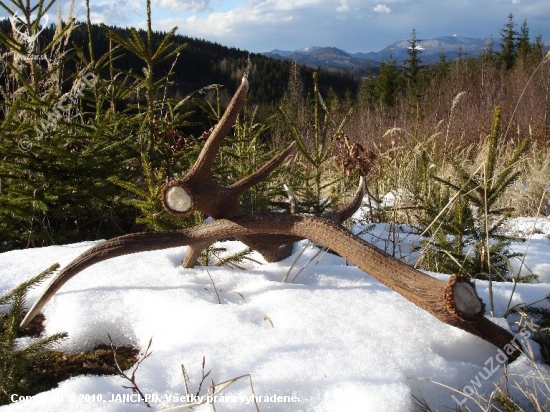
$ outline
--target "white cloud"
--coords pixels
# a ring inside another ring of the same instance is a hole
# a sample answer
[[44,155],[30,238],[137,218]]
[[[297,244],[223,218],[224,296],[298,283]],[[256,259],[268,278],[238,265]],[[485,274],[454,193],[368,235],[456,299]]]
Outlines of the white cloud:
[[[246,0],[246,9],[267,10],[292,10],[301,9],[312,6],[321,6],[327,1],[321,0]],[[241,8],[244,6],[236,6],[236,8]]]
[[374,12],[383,13],[390,13],[391,11],[391,9],[387,6],[383,4],[377,4],[373,9]]
[[[323,22],[330,6],[326,0],[248,0],[227,11],[215,11],[202,15],[196,15],[192,18],[179,16],[154,20],[152,25],[158,29],[178,25],[180,33],[208,39],[229,45],[241,42],[246,38],[246,42],[267,41],[264,39],[276,39],[282,43],[294,34],[296,40],[303,44],[300,38],[304,36],[306,28],[312,21]],[[159,1],[179,1],[177,0],[155,0]],[[211,2],[213,8],[217,2]],[[334,13],[334,4],[330,12]]]
[[[133,20],[142,10],[140,2],[133,0],[121,0],[116,2],[108,1],[100,1],[90,2],[90,15],[92,23],[100,23],[122,25],[126,24]],[[84,1],[75,2],[73,15],[82,19],[86,14],[86,6]],[[64,14],[69,10],[68,4],[64,4]]]
[[519,4],[521,1],[522,0],[512,0],[512,4]]
[[152,0],[152,7],[158,6],[162,7],[167,8],[175,12],[183,11],[194,12],[202,12],[211,10],[209,4],[209,0]]
[[336,11],[340,13],[348,12],[350,9],[349,5],[347,1],[348,0],[341,0],[340,3],[341,4],[337,7]]

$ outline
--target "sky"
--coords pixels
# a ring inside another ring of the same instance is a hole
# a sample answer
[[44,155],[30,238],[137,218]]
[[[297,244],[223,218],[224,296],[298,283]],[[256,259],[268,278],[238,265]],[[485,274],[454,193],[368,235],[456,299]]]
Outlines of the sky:
[[[526,20],[532,36],[542,35],[544,42],[550,41],[550,0],[152,0],[153,28],[160,31],[167,31],[176,26],[181,34],[252,52],[266,52],[275,49],[292,50],[314,46],[326,46],[337,47],[349,52],[362,52],[379,51],[393,42],[411,38],[412,29],[416,29],[417,39],[456,35],[462,36],[499,39],[501,30],[508,21],[508,16],[511,12],[518,27]],[[92,22],[121,26],[145,27],[146,6],[144,0],[90,0]],[[75,0],[74,14],[83,20],[86,14],[85,0]],[[60,0],[66,12],[68,0]],[[5,12],[0,12],[0,16],[6,16]]]

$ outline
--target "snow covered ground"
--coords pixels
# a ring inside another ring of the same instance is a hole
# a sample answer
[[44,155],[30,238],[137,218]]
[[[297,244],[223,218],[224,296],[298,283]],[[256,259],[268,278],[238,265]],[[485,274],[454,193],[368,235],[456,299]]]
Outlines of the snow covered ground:
[[[259,262],[245,261],[246,270],[210,266],[184,270],[180,264],[187,247],[123,256],[90,267],[67,283],[45,307],[47,333],[68,332],[69,336],[61,345],[64,350],[77,351],[108,342],[106,335],[110,333],[115,343],[137,345],[144,350],[152,337],[152,355],[142,363],[137,374],[137,384],[150,399],[154,411],[186,405],[181,364],[185,365],[190,381],[189,391],[196,394],[201,377],[202,357],[206,358],[206,370],[213,370],[209,378],[218,383],[250,373],[260,411],[331,411],[410,411],[414,409],[415,397],[424,398],[434,410],[454,410],[462,401],[475,410],[475,405],[451,388],[468,393],[469,388],[488,393],[505,380],[496,348],[474,336],[438,321],[371,277],[334,255],[321,253],[307,241],[296,243],[293,256],[279,263],[265,263],[258,254],[250,255]],[[80,376],[61,383],[58,388],[1,408],[7,411],[125,411],[148,410],[123,386],[129,383],[116,376],[104,377]],[[544,283],[517,285],[511,304],[539,301],[550,293],[550,242],[544,236],[550,232],[550,220],[518,219],[510,222],[509,230],[532,235],[531,241],[515,245],[520,252],[528,248],[522,269],[536,272]],[[95,243],[74,244],[0,253],[0,294],[5,292],[57,262],[64,266]],[[215,402],[217,411],[255,411],[249,379],[240,379],[221,392]],[[523,356],[508,367],[509,385],[534,377],[549,384],[550,369]],[[363,237],[391,252],[392,244],[387,225],[378,225]],[[496,317],[503,315],[511,295],[512,284],[494,284]],[[396,255],[407,256],[418,239],[404,228],[398,232],[400,247],[395,249]],[[229,253],[245,249],[240,242],[222,242],[217,245],[227,248]],[[293,283],[280,283],[303,248],[307,248],[289,276]],[[478,281],[477,290],[487,303],[488,284]],[[36,288],[29,295],[29,305],[37,298],[41,288]],[[201,405],[193,411],[212,411],[212,405]],[[495,322],[508,327],[506,319],[496,318]],[[537,355],[537,345],[532,342],[533,352]],[[433,274],[444,280],[448,275]]]

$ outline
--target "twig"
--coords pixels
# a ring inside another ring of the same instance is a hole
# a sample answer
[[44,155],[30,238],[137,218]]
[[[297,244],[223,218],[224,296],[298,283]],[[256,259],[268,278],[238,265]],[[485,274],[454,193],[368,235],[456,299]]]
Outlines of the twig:
[[[216,287],[213,279],[210,273],[206,267],[205,269],[211,281],[211,283],[213,287],[215,294],[217,298],[218,304],[220,304],[222,303]],[[204,366],[204,360],[203,362],[203,368]]]
[[272,327],[273,328],[274,328],[274,324],[272,320],[269,316],[266,315],[264,318],[264,320],[266,320]]
[[201,389],[204,382],[211,372],[211,370],[209,370],[205,375],[205,356],[203,356],[202,361],[202,378],[200,384],[199,382],[199,387],[197,392],[196,394],[197,398],[200,394]]
[[[282,283],[286,283],[294,267],[296,267],[300,258],[309,246],[310,245],[306,245],[295,258],[292,264],[283,278]],[[325,254],[328,250],[328,248],[322,248],[317,251],[304,265],[304,266],[300,268],[296,274],[290,282],[290,283],[294,283],[294,282],[302,271],[322,252],[325,251]]]
[[169,80],[168,79],[171,75],[176,64],[179,56],[180,56],[180,52],[177,52],[177,53],[173,62],[166,76],[166,81],[164,85],[164,90],[163,97],[161,101],[161,108],[160,110],[162,114],[162,111],[166,103],[167,97],[167,92]]
[[243,378],[248,377],[250,384],[251,390],[253,397],[256,412],[260,412],[260,410],[256,398],[257,397],[253,386],[252,379],[250,374],[246,374],[217,384],[213,384],[215,389],[211,396],[211,398],[205,397],[199,402],[188,403],[188,404],[182,406],[178,406],[161,410],[160,412],[171,412],[186,409],[190,409],[204,404],[231,385],[237,381]]
[[211,382],[207,391],[207,396],[210,397],[211,401],[212,408],[214,412],[216,412],[215,401],[214,392],[215,394],[215,384],[213,380],[211,378]]
[[284,283],[286,283],[288,279],[293,268],[297,265],[298,261],[305,251],[306,249],[309,245],[306,246],[305,245],[296,257],[285,275],[281,282]]
[[[470,395],[463,392],[448,385],[432,380],[428,378],[419,377],[411,379],[416,379],[420,381],[426,381],[434,384],[454,392],[458,394],[462,395],[475,403],[479,407],[481,411],[486,411],[485,407],[479,401],[486,401],[477,391],[477,387],[474,387],[475,392]],[[478,398],[477,400],[471,395],[475,394]]]
[[[516,275],[513,279],[513,286],[507,306],[505,313],[505,317],[509,314],[511,302],[516,289],[517,284],[521,273],[522,268],[525,266],[525,257],[528,250],[531,244],[532,236],[529,236],[527,243],[527,245],[522,257],[521,262]],[[539,204],[532,232],[533,232],[536,227],[536,224],[540,215],[540,211],[543,203],[546,191],[543,191]]]
[[246,299],[245,299],[244,295],[243,295],[240,293],[235,291],[234,293],[240,296],[244,303],[246,303]]
[[187,395],[189,395],[189,389],[188,385],[189,381],[189,377],[188,375],[185,367],[184,364],[181,364],[182,373],[184,381],[184,387],[186,396]]
[[[324,249],[318,249],[318,250],[304,265],[296,274],[290,283],[294,283],[294,282],[297,278],[302,272],[323,250]],[[327,248],[326,248],[327,250],[329,249]]]
[[107,334],[113,354],[114,361],[118,375],[132,383],[132,386],[121,386],[126,389],[131,389],[133,393],[136,393],[140,395],[140,399],[144,402],[147,407],[151,408],[151,405],[145,400],[146,398],[144,394],[138,386],[136,382],[136,373],[140,366],[143,361],[149,357],[153,353],[149,351],[152,344],[152,338],[150,339],[147,347],[144,353],[141,357],[137,362],[135,367],[130,377],[123,371],[118,362],[117,357],[117,348],[114,344],[110,335],[111,334]]

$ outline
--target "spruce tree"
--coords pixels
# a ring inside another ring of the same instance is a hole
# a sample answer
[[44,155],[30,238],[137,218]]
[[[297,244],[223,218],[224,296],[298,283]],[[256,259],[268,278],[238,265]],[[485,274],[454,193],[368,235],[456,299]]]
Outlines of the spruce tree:
[[380,71],[375,84],[375,89],[381,104],[387,107],[394,107],[396,102],[400,82],[399,77],[400,77],[396,61],[391,55],[387,61],[383,61],[380,67]]
[[407,80],[409,94],[412,100],[412,103],[417,113],[419,110],[420,100],[422,96],[421,71],[421,66],[422,62],[420,57],[422,50],[419,41],[416,36],[416,31],[413,29],[410,40],[407,41],[409,45],[407,50],[408,58],[405,62],[405,76]]
[[[313,75],[313,102],[307,117],[308,123],[304,123],[305,129],[298,123],[296,117],[300,110],[294,107],[292,112],[287,112],[282,105],[279,109],[290,130],[296,142],[299,155],[295,159],[289,182],[293,189],[299,197],[302,210],[319,215],[335,206],[342,194],[335,191],[335,184],[343,178],[326,167],[337,141],[343,134],[344,128],[352,113],[352,108],[337,121],[321,94],[318,79],[318,75],[316,71]],[[326,197],[328,192],[332,192],[330,197]]]
[[506,69],[511,69],[514,65],[516,61],[518,53],[517,46],[518,38],[519,34],[516,30],[516,24],[514,21],[514,17],[511,12],[508,16],[508,22],[500,32],[501,36],[501,42],[500,46],[501,48],[500,59],[502,63]]
[[518,55],[520,59],[525,60],[531,52],[532,48],[530,40],[529,29],[527,25],[527,21],[525,19],[520,29],[520,32],[518,37],[517,46]]
[[[509,262],[512,258],[520,256],[508,248],[511,238],[501,233],[500,229],[503,222],[510,216],[513,209],[500,207],[499,201],[503,195],[520,176],[517,166],[529,143],[529,139],[525,139],[518,144],[509,159],[505,160],[501,157],[504,135],[501,131],[501,107],[494,109],[491,131],[485,142],[483,150],[485,154],[482,164],[473,171],[459,164],[456,160],[449,157],[447,160],[454,170],[456,178],[445,179],[434,176],[435,180],[442,184],[440,191],[426,202],[426,208],[429,224],[427,231],[432,236],[427,253],[426,268],[430,270],[443,270],[447,273],[468,274],[477,278],[501,281],[510,280],[513,275]],[[435,226],[433,222],[442,216],[440,206],[448,207],[447,216]],[[451,192],[454,192],[453,201],[449,202]]]

